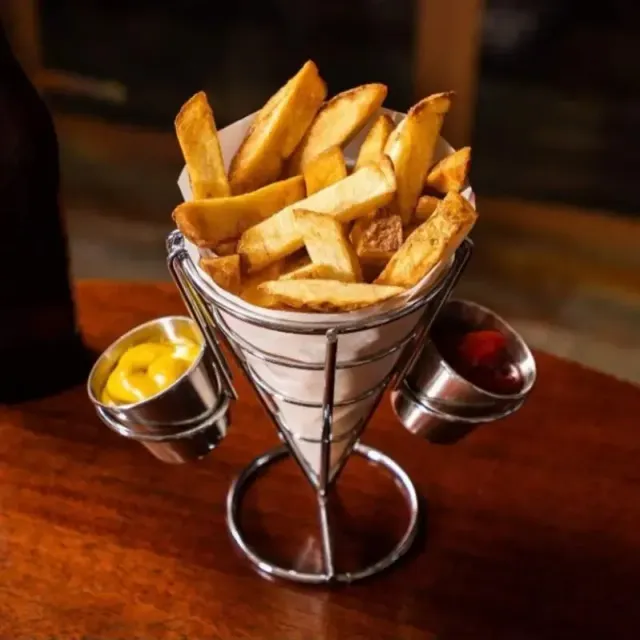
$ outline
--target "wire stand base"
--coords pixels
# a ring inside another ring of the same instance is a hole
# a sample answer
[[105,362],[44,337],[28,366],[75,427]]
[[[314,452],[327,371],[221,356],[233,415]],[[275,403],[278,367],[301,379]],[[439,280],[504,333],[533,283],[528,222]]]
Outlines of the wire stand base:
[[354,572],[336,572],[333,565],[333,557],[331,533],[326,507],[328,493],[318,492],[318,502],[324,564],[324,571],[316,573],[302,572],[278,566],[257,554],[246,542],[241,532],[239,517],[244,491],[254,478],[268,467],[291,455],[286,446],[277,447],[254,459],[235,480],[231,486],[227,498],[227,524],[231,535],[236,545],[257,569],[265,575],[306,584],[349,583],[370,577],[385,570],[397,562],[410,548],[416,536],[418,525],[419,504],[416,488],[407,474],[396,462],[386,455],[375,449],[358,443],[354,448],[354,453],[377,465],[384,467],[398,482],[409,508],[409,522],[404,534],[393,550],[384,557],[373,564]]

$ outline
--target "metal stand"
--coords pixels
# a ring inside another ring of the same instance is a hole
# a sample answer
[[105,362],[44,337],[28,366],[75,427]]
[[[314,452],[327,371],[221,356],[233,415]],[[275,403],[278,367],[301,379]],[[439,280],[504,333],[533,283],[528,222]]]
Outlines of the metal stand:
[[[416,490],[408,476],[398,464],[382,453],[357,443],[390,381],[395,377],[395,386],[399,385],[426,340],[429,328],[460,277],[471,254],[473,244],[467,239],[461,245],[447,274],[427,293],[409,301],[403,307],[337,328],[322,322],[321,315],[317,324],[303,325],[295,320],[278,322],[229,299],[203,279],[188,254],[181,234],[177,230],[168,237],[168,266],[187,307],[199,325],[208,346],[220,369],[224,393],[231,399],[238,398],[232,383],[232,375],[218,341],[217,334],[223,336],[237,363],[253,386],[263,406],[286,445],[256,458],[240,475],[230,488],[227,503],[227,523],[232,537],[239,548],[257,568],[265,574],[304,583],[351,582],[374,575],[395,563],[410,547],[417,532],[418,502]],[[263,469],[290,454],[297,462],[316,492],[323,552],[323,572],[305,573],[280,567],[259,556],[244,540],[238,524],[243,492],[247,484]],[[327,509],[334,484],[352,451],[384,467],[399,481],[408,504],[410,515],[408,528],[392,552],[372,565],[351,573],[340,572],[334,565],[332,526]],[[249,342],[230,327],[223,314],[245,323],[282,334],[325,335],[326,342],[324,362],[309,362],[281,357]],[[392,346],[359,360],[337,361],[338,336],[383,326],[419,311],[420,318],[411,332]],[[258,374],[247,356],[260,361],[296,370],[324,371],[324,392],[322,402],[314,402],[288,396],[275,389]],[[395,353],[399,356],[394,370],[382,380],[356,397],[335,402],[336,371],[369,364]],[[286,425],[277,403],[317,409],[322,412],[322,427],[320,438],[301,437]],[[347,434],[333,434],[334,408],[354,404],[370,401],[366,414]],[[313,443],[320,446],[320,472],[315,471],[300,452],[299,442]],[[339,441],[347,443],[339,460],[331,463],[331,445]]]
[[401,488],[409,509],[409,521],[404,534],[392,551],[383,558],[368,566],[355,572],[336,572],[333,557],[332,533],[327,510],[329,493],[325,496],[318,494],[318,504],[323,553],[324,569],[319,573],[302,572],[278,566],[257,554],[244,539],[239,524],[239,517],[244,491],[251,482],[266,468],[291,455],[286,445],[276,448],[254,459],[241,473],[231,485],[227,498],[227,523],[234,542],[260,572],[266,575],[308,584],[322,584],[332,582],[348,583],[370,577],[388,568],[401,558],[410,548],[415,538],[418,527],[419,503],[416,489],[406,472],[392,459],[376,449],[357,443],[352,451],[373,463],[383,467],[392,474]]

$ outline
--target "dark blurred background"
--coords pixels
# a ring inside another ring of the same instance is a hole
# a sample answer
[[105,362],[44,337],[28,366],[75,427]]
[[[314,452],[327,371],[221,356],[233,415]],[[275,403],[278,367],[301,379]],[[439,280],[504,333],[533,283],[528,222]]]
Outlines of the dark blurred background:
[[385,82],[390,88],[386,105],[400,111],[433,90],[455,89],[459,97],[443,132],[454,146],[473,145],[472,181],[479,198],[480,222],[473,234],[478,248],[459,293],[493,306],[511,318],[535,345],[640,382],[640,196],[635,180],[640,168],[640,59],[638,48],[640,5],[633,0],[610,0],[605,4],[579,0],[237,0],[230,2],[203,0],[5,0],[1,7],[18,55],[53,109],[61,141],[68,221],[76,277],[165,278],[163,238],[171,227],[170,212],[180,198],[175,183],[182,161],[172,131],[173,117],[184,100],[202,87],[207,91],[220,128],[258,108],[308,57],[315,60],[332,93],[369,81]]

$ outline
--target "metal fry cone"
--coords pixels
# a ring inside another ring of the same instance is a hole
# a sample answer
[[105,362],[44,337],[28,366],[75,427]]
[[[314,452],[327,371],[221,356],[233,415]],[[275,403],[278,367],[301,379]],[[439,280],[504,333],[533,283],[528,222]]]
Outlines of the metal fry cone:
[[[326,420],[323,414],[326,386],[325,361],[327,353],[327,332],[335,328],[337,335],[333,417],[331,426],[328,467],[329,478],[335,478],[365,427],[395,367],[404,347],[430,306],[431,295],[425,295],[421,303],[396,313],[367,310],[353,314],[284,314],[295,318],[286,320],[275,312],[248,305],[216,287],[198,267],[199,250],[187,241],[186,248],[192,263],[186,265],[188,280],[195,284],[219,329],[223,331],[250,380],[260,391],[265,407],[272,415],[281,433],[312,482],[317,482],[323,465],[322,431]],[[226,169],[240,145],[255,116],[251,114],[218,132]],[[347,161],[354,162],[373,119],[344,150]],[[177,182],[186,202],[193,199],[186,166]],[[436,152],[436,160],[454,151],[441,139]],[[404,114],[382,109],[396,123],[404,118]],[[431,284],[435,286],[440,274],[434,272]],[[386,318],[376,325],[376,316]]]
[[323,470],[323,429],[325,425],[328,393],[332,405],[328,467],[326,472],[329,482],[335,478],[358,440],[387,385],[405,344],[412,335],[425,310],[421,308],[416,311],[384,326],[343,334],[330,329],[327,334],[272,336],[274,332],[223,312],[218,311],[218,324],[232,344],[248,376],[259,390],[283,437],[312,483],[317,485]]

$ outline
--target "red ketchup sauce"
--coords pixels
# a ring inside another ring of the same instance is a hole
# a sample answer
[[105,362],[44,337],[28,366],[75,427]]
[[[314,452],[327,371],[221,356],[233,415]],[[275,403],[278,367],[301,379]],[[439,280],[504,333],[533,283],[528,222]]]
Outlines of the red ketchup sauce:
[[455,324],[448,321],[440,321],[435,324],[431,331],[431,339],[445,361],[462,377],[483,390],[500,395],[508,395],[518,393],[523,387],[522,376],[507,348],[507,340],[499,331],[491,329],[472,329],[462,324]]

